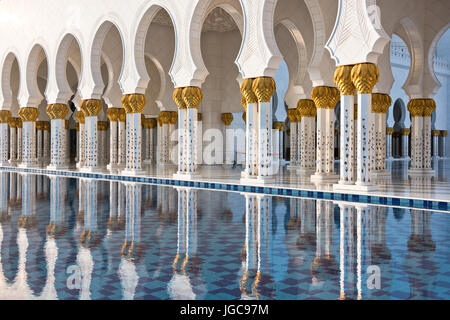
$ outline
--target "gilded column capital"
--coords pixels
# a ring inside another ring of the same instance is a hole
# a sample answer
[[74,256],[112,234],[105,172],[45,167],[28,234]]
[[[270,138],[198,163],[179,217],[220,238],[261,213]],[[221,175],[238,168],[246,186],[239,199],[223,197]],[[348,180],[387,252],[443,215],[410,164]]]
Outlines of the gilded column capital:
[[76,131],[79,131],[79,123],[77,123],[79,122],[75,123],[75,127]]
[[203,98],[202,90],[198,87],[189,86],[184,88],[182,92],[182,96],[187,108],[193,108],[197,109],[199,106]]
[[386,94],[378,93],[372,93],[372,112],[375,113],[379,113],[383,114],[387,113],[388,109],[392,102],[390,96]]
[[440,134],[440,130],[432,130],[431,132],[432,136],[439,136]]
[[410,113],[411,117],[422,117],[424,112],[423,112],[425,107],[423,99],[411,99],[408,103],[407,105],[407,109]]
[[102,108],[102,104],[101,100],[95,99],[87,99],[81,101],[80,108],[83,112],[86,118],[87,117],[98,116],[98,114]]
[[9,123],[9,121],[11,117],[11,112],[8,110],[0,110],[0,123]]
[[197,113],[197,121],[202,121],[202,114],[201,113]]
[[124,108],[119,108],[118,121],[121,122],[126,122],[126,113]]
[[156,128],[157,122],[158,121],[154,118],[151,118],[147,119],[148,124],[150,129]]
[[375,64],[371,63],[361,63],[353,66],[351,71],[351,75],[352,81],[359,94],[367,94],[371,93],[373,88],[379,79],[379,72],[378,68]]
[[121,108],[108,108],[107,111],[107,116],[109,120],[109,121],[113,122],[117,122],[119,119],[119,113]]
[[264,103],[270,102],[270,100],[273,95],[276,91],[276,84],[273,78],[271,77],[258,77],[253,80],[252,87],[252,89],[257,98],[259,103]]
[[299,111],[296,109],[288,109],[287,111],[287,115],[291,123],[299,122],[298,121]]
[[159,117],[161,121],[161,125],[165,124],[169,124],[170,122],[170,120],[171,116],[169,111],[161,111]]
[[387,127],[386,130],[386,134],[388,135],[392,135],[394,132],[394,128],[390,127]]
[[46,110],[47,114],[51,117],[49,118],[53,120],[56,119],[65,119],[67,116],[69,112],[69,109],[67,105],[65,104],[49,104],[48,106],[47,104]]
[[447,135],[447,130],[441,130],[440,132],[442,137],[446,137]]
[[226,126],[230,126],[233,120],[233,114],[231,113],[222,113],[221,118],[225,125]]
[[405,136],[410,134],[410,128],[404,128],[400,129],[400,134]]
[[314,101],[310,99],[300,99],[297,104],[297,109],[301,117],[315,117],[317,113],[317,112]]
[[22,128],[23,126],[23,122],[21,118],[20,117],[18,118],[14,118],[16,122],[16,127],[18,128]]
[[23,107],[19,109],[19,115],[23,122],[35,122],[39,115],[39,111],[37,108],[31,107]]
[[85,116],[83,112],[84,111],[77,111],[75,115],[76,120],[77,118],[78,123],[83,124],[85,123]]
[[285,123],[283,122],[274,122],[273,125],[273,129],[281,131],[284,131],[285,127]]
[[354,104],[354,120],[357,120],[358,118],[358,104]]
[[246,122],[246,112],[243,112],[242,117],[242,118],[244,121],[245,124]]
[[12,117],[10,117],[8,121],[8,125],[12,128],[16,128],[17,127],[16,118]]
[[253,83],[254,79],[250,78],[245,78],[247,79],[243,79],[240,90],[242,95],[246,102],[245,103],[245,110],[248,103],[257,103],[258,99],[256,95],[253,91]]
[[36,121],[36,130],[41,131],[39,130],[43,130],[43,126],[42,121]]
[[51,125],[50,127],[50,122],[48,121],[44,121],[44,128],[42,128],[46,131],[50,131]]
[[245,97],[246,96],[242,96],[241,100],[241,104],[243,107],[246,112],[247,110],[247,101]]
[[122,96],[122,105],[126,113],[141,113],[145,105],[146,101],[145,95],[141,94],[134,93],[132,94],[126,94]]
[[343,65],[345,66],[340,66],[336,68],[336,70],[334,74],[334,82],[339,90],[341,95],[354,95],[355,87],[352,81],[351,74],[351,70],[352,72],[353,65]]
[[65,120],[65,129],[68,130],[69,128],[69,124],[70,126],[69,120]]
[[174,111],[171,111],[169,115],[169,124],[174,125],[177,123],[178,117],[178,113]]
[[106,121],[98,121],[97,126],[99,131],[106,131],[108,128],[108,122]]
[[340,97],[339,91],[338,89],[334,87],[322,86],[318,86],[313,88],[311,95],[311,97],[315,104],[316,108],[333,109],[334,109]]
[[423,116],[426,117],[431,117],[433,112],[436,108],[436,104],[434,100],[435,99],[423,99],[424,101],[424,109]]
[[186,104],[183,98],[183,87],[178,87],[180,88],[175,88],[173,94],[173,99],[179,109],[187,109]]

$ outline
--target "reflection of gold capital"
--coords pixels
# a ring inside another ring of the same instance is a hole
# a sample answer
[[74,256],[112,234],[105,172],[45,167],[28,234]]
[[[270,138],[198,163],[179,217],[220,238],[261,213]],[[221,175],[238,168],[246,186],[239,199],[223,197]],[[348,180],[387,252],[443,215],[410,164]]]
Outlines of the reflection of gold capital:
[[126,113],[141,113],[145,105],[146,101],[145,95],[133,93],[134,94],[129,94],[123,95],[123,96],[121,101]]
[[83,124],[85,123],[85,117],[83,112],[81,111],[77,111],[75,115],[76,119],[77,119],[78,123]]
[[9,121],[11,117],[11,112],[8,110],[0,110],[0,123],[9,123]]
[[300,99],[297,104],[297,109],[301,117],[315,117],[317,112],[316,109],[314,101],[309,99]]
[[232,124],[233,118],[233,114],[231,113],[222,113],[221,118],[225,125],[226,126],[230,126],[231,122]]
[[351,71],[353,67],[352,65],[346,65],[342,66],[338,66],[334,74],[334,81],[339,90],[341,95],[354,95],[355,88],[351,78]]
[[19,109],[19,115],[23,122],[35,122],[39,115],[39,111],[37,108],[29,107],[24,107]]
[[179,88],[175,88],[173,94],[173,99],[179,109],[184,109],[186,108],[186,104],[183,99],[182,92],[183,94],[183,88],[181,87]]
[[80,108],[83,112],[86,118],[87,117],[97,116],[100,111],[102,107],[102,103],[101,100],[93,99],[89,99],[85,100],[82,100],[81,103]]
[[351,73],[351,76],[353,83],[357,90],[359,94],[367,94],[371,93],[373,88],[379,79],[379,72],[378,68],[375,64],[371,63],[361,63],[353,66]]
[[240,90],[242,94],[245,99],[246,103],[244,104],[246,105],[249,103],[256,103],[259,101],[258,100],[252,88],[253,84],[253,79],[249,78],[243,80],[241,86]]
[[121,108],[108,108],[107,111],[107,115],[108,119],[112,122],[117,122],[119,118],[119,113]]
[[258,102],[262,103],[263,102],[270,102],[270,100],[272,96],[276,91],[276,85],[274,79],[271,77],[258,77],[254,79],[252,86],[253,91],[256,96],[257,96]]
[[57,119],[65,119],[67,116],[69,112],[69,109],[67,105],[65,104],[49,104],[48,106],[47,104],[46,111],[48,115],[49,115],[52,120]]
[[339,91],[337,88],[325,86],[317,86],[319,87],[314,87],[311,94],[311,97],[315,104],[316,108],[334,109],[336,105],[339,100],[340,94],[339,96]]
[[203,98],[202,90],[198,87],[189,86],[184,88],[182,94],[182,96],[187,108],[198,108]]
[[298,122],[298,116],[300,116],[301,117],[298,110],[296,109],[288,109],[287,114],[288,117],[291,123]]

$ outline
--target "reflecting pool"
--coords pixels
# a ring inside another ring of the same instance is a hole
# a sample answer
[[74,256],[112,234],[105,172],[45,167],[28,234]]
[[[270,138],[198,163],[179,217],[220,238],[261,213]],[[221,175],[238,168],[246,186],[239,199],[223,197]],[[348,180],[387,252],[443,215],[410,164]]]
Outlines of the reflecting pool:
[[77,179],[20,173],[0,172],[0,299],[384,299],[450,299],[450,213],[363,205],[303,198],[274,197],[260,194],[213,191],[86,179]]

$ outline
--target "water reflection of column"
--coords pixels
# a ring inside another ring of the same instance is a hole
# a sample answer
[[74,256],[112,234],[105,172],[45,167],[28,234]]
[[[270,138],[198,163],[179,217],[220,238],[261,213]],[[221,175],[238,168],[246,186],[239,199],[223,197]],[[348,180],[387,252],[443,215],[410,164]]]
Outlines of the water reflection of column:
[[173,268],[174,274],[168,285],[168,291],[171,299],[179,300],[177,299],[190,300],[200,298],[194,291],[194,288],[191,284],[191,276],[197,276],[200,266],[200,261],[197,254],[197,190],[186,188],[177,188],[178,194],[178,211],[177,254],[173,262]]
[[320,286],[326,283],[333,275],[337,273],[337,265],[333,253],[333,225],[334,211],[333,202],[321,200],[318,200],[316,207],[316,255],[311,268],[312,282],[313,286]]
[[53,236],[57,236],[63,233],[66,229],[64,224],[65,220],[65,202],[67,191],[67,179],[62,177],[54,176],[48,178],[51,180],[50,196],[50,222],[47,228],[47,235]]
[[126,184],[126,215],[125,240],[123,244],[121,252],[122,256],[119,271],[123,292],[123,300],[133,300],[139,278],[136,270],[135,261],[139,258],[140,250],[140,243],[141,239],[140,235],[141,229],[141,190],[142,186],[137,184]]
[[355,239],[356,213],[354,206],[344,203],[339,203],[340,211],[340,295],[339,299],[344,300],[342,299],[352,298],[356,295],[354,288],[355,282],[355,263],[354,259],[355,253],[355,245],[358,239]]
[[432,238],[431,229],[431,211],[411,210],[411,233],[408,242],[408,253],[405,259],[404,266],[410,285],[410,294],[408,299],[416,299],[420,300],[427,299],[435,299],[434,293],[436,292],[434,279],[439,268],[436,263],[433,257],[436,249],[436,244]]
[[7,220],[8,216],[9,216],[8,207],[9,198],[8,194],[9,184],[8,180],[9,176],[9,172],[0,172],[0,222],[3,221]]
[[22,214],[19,220],[19,225],[23,227],[28,226],[34,226],[36,223],[36,219],[35,215],[36,211],[36,176],[29,174],[22,174],[23,185],[22,192]]
[[245,269],[240,282],[240,288],[242,293],[241,298],[247,300],[254,299],[258,299],[262,294],[270,296],[272,292],[262,292],[259,288],[262,282],[267,288],[267,283],[271,282],[270,279],[271,255],[271,250],[272,220],[271,216],[272,206],[272,197],[249,194],[245,194],[246,200],[246,256]]
[[111,181],[110,183],[109,202],[109,208],[110,212],[108,221],[107,226],[108,224],[108,229],[115,230],[116,230],[118,213],[118,182]]

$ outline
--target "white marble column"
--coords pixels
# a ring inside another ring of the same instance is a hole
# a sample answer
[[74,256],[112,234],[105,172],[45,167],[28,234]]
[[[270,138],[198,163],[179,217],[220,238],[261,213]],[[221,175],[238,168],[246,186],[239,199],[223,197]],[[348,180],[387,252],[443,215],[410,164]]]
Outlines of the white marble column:
[[102,171],[99,165],[98,144],[98,114],[102,108],[102,104],[101,100],[89,99],[91,100],[82,100],[81,105],[81,109],[85,116],[85,166],[81,169],[86,172],[91,172]]
[[118,145],[118,124],[120,108],[109,108],[107,111],[107,115],[110,122],[110,141],[109,145],[110,149],[109,155],[110,155],[109,163],[107,167],[110,170],[115,170],[118,166],[118,154],[119,150]]
[[439,157],[439,142],[440,130],[433,130],[431,131],[432,141],[432,160],[440,158]]
[[85,150],[86,143],[85,124],[85,117],[83,112],[81,111],[77,111],[75,115],[78,125],[79,129],[77,133],[78,135],[77,147],[78,153],[78,161],[76,165],[77,168],[81,169],[85,164],[86,159]]
[[376,93],[372,93],[372,110],[374,114],[375,118],[375,167],[372,173],[373,177],[376,178],[388,177],[390,174],[386,169],[386,159],[387,155],[386,148],[386,116],[388,109],[392,102],[390,96],[386,94]]
[[142,156],[141,152],[142,138],[142,126],[141,121],[142,119],[141,114],[146,102],[145,100],[145,96],[141,94],[129,94],[123,96],[122,101],[126,114],[126,128],[127,134],[126,151],[126,167],[123,173],[129,175],[134,175],[143,174],[145,170],[142,170]]
[[179,170],[174,176],[175,178],[190,179],[198,175],[196,161],[198,141],[197,140],[197,131],[198,107],[202,100],[203,96],[200,88],[196,87],[187,87],[183,88],[175,88],[173,98],[179,109],[184,110],[185,114],[183,115],[185,136],[183,140],[183,146],[179,144],[179,148],[183,148],[183,157],[184,161],[178,163]]
[[107,138],[108,122],[106,121],[98,121],[98,126],[97,124],[98,132],[98,152],[99,156],[98,161],[98,165],[103,168],[107,165],[108,152],[107,147]]
[[386,128],[386,159],[388,160],[392,160],[393,156],[393,135],[394,129],[390,127],[388,128]]
[[222,113],[221,117],[224,124],[224,134],[223,134],[225,142],[225,166],[230,167],[232,166],[234,159],[234,136],[230,134],[227,133],[228,129],[231,124],[233,120],[233,114],[231,113]]
[[[145,141],[146,145],[145,152],[145,158],[144,162],[148,164],[153,164],[154,162],[154,132],[157,125],[157,123],[156,119],[152,118],[146,118],[145,121],[144,125],[146,138]],[[179,143],[181,143],[181,140],[179,140]],[[181,121],[180,119],[179,122]],[[179,126],[180,128],[180,123]]]
[[10,132],[10,154],[9,163],[14,166],[17,160],[17,118],[11,118],[9,122]]
[[301,99],[298,103],[299,116],[301,117],[300,125],[300,129],[298,133],[299,139],[299,167],[297,170],[298,175],[308,176],[314,173],[315,169],[316,147],[315,135],[316,133],[316,119],[317,110],[314,101],[309,99]]
[[8,166],[9,164],[8,160],[9,144],[9,130],[8,123],[11,117],[11,112],[8,110],[0,110],[0,166]]
[[70,126],[70,122],[69,120],[65,120],[65,144],[64,142],[65,150],[65,162],[66,166],[70,167]]
[[171,165],[178,164],[178,146],[177,148],[178,140],[177,142],[178,135],[174,137],[177,128],[178,114],[178,112],[172,112],[171,110],[170,114],[169,123],[169,131],[168,135],[169,141],[169,164]]
[[195,129],[196,131],[195,135],[197,142],[197,147],[195,151],[196,152],[195,159],[195,163],[197,166],[202,164],[203,162],[203,126],[202,115],[201,113],[197,113],[197,120],[195,125]]
[[[409,136],[411,132],[412,131],[408,128],[402,128],[401,130],[400,128],[401,140],[401,157],[405,159],[409,159]],[[415,147],[414,146],[414,144],[412,144],[411,148]],[[421,126],[421,124],[417,123],[418,126]],[[423,121],[418,121],[421,122]],[[413,140],[412,138],[411,141]],[[411,151],[412,153],[412,148]]]
[[125,167],[126,159],[126,114],[124,109],[120,107],[119,111],[118,128],[118,166],[121,168]]
[[290,163],[287,169],[290,170],[295,170],[299,168],[300,153],[299,146],[300,148],[299,139],[300,141],[299,128],[299,123],[300,119],[299,113],[297,109],[288,109],[287,113],[290,123],[290,159]]
[[67,153],[66,142],[67,144],[66,138],[65,119],[69,111],[68,105],[63,104],[49,104],[46,109],[47,113],[51,119],[51,150],[50,163],[47,168],[51,170],[59,170],[68,169],[68,165],[66,159],[66,151]]
[[439,146],[440,151],[439,153],[441,158],[446,158],[446,142],[447,130],[441,130],[440,133],[440,148]]
[[50,122],[46,121],[44,122],[43,141],[43,155],[45,164],[49,164],[50,162],[50,148],[51,150],[50,141],[50,136],[51,126]]
[[279,140],[280,133],[279,122],[274,122],[273,124],[272,137],[272,159],[271,174],[275,174],[279,173],[280,163],[279,159],[280,147]]
[[21,119],[19,118],[18,117],[17,130],[17,159],[16,163],[20,164],[22,161],[22,137],[23,123]]
[[339,90],[333,87],[320,86],[318,87],[314,87],[311,96],[315,103],[317,110],[317,133],[316,150],[317,154],[316,163],[316,173],[311,177],[311,181],[322,182],[334,182],[338,180],[338,177],[334,171],[334,109],[339,99]]
[[[423,139],[424,143],[423,158],[423,167],[425,171],[430,171],[430,173],[433,171],[431,167],[432,152],[431,143],[431,115],[435,108],[435,103],[432,108],[427,104],[426,104],[424,113],[423,122]],[[427,109],[431,109],[431,111],[427,111]],[[430,99],[430,101],[434,102],[435,101]],[[428,101],[428,99],[425,100]]]
[[37,108],[28,107],[24,107],[19,109],[19,114],[22,119],[22,163],[18,166],[25,168],[30,168],[37,167],[36,148],[36,120],[39,115],[39,112]]
[[170,115],[170,111],[161,111],[159,117],[158,147],[159,161],[158,165],[165,166],[169,165],[170,161],[170,153],[169,149],[170,143],[169,131]]

